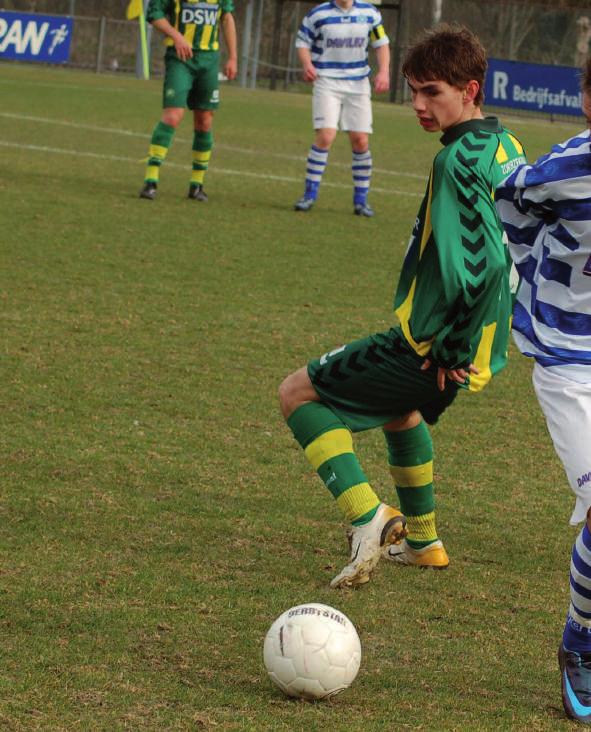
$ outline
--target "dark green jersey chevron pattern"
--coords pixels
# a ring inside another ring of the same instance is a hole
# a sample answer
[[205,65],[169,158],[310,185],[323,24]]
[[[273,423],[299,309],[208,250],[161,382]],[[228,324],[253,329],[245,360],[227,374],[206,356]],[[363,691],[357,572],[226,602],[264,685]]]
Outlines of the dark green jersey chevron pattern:
[[445,147],[435,158],[427,190],[411,238],[395,298],[395,308],[405,337],[418,354],[429,357],[438,365],[451,368],[475,364],[481,371],[480,376],[471,378],[470,389],[479,390],[493,374],[505,365],[512,301],[509,285],[510,261],[492,196],[497,184],[520,162],[525,161],[520,143],[492,117],[463,123],[447,131],[441,139]]

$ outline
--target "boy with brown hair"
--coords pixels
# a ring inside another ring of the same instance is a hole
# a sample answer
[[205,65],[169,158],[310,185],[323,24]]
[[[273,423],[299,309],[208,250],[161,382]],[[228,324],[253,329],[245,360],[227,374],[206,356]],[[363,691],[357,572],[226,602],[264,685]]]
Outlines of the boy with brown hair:
[[[407,52],[403,67],[419,124],[428,132],[442,132],[443,149],[436,155],[403,264],[393,307],[400,323],[387,331],[336,348],[286,377],[279,391],[282,412],[298,443],[336,500],[350,526],[351,562],[330,582],[332,587],[356,586],[368,581],[382,554],[398,564],[445,569],[450,561],[436,531],[433,480],[433,449],[428,424],[434,424],[460,391],[478,392],[506,363],[511,311],[508,255],[491,193],[499,182],[524,159],[521,144],[493,118],[483,118],[480,106],[487,62],[485,52],[476,36],[464,27],[443,25],[428,33]],[[370,485],[354,453],[351,433],[379,427],[384,431],[390,469],[403,513],[381,502]]]

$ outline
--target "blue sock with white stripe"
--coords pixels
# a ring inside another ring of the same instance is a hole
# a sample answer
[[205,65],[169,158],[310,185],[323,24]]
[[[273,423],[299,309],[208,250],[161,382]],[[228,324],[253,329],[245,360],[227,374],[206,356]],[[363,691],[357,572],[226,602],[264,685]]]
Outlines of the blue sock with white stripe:
[[567,650],[581,652],[591,652],[591,533],[585,523],[573,547],[570,569],[570,591],[571,601],[563,636],[563,644]]
[[362,153],[353,152],[352,159],[352,172],[354,188],[354,205],[365,205],[367,201],[367,196],[369,191],[372,169],[372,157],[369,149]]
[[327,163],[329,150],[320,149],[313,144],[309,151],[306,167],[305,192],[304,197],[308,199],[317,200],[319,188]]

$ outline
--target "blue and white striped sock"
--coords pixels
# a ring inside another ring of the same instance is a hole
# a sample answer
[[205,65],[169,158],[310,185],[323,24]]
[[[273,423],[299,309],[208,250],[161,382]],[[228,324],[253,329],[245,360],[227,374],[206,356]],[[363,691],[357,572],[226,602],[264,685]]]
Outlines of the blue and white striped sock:
[[372,171],[372,157],[369,148],[366,152],[360,153],[353,152],[352,159],[352,172],[354,188],[354,205],[364,205],[367,201],[367,197],[369,190]]
[[329,151],[321,149],[312,144],[308,155],[306,168],[305,191],[305,198],[315,200],[317,199],[319,189],[323,174],[327,165],[328,155]]
[[563,644],[569,651],[587,652],[591,651],[591,533],[585,523],[573,547],[570,569],[570,593],[571,601],[563,636]]

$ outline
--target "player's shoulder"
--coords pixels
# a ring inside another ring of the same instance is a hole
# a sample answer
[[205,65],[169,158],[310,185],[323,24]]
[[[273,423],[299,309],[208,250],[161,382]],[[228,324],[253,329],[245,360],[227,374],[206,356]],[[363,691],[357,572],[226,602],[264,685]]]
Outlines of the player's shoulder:
[[587,129],[560,143],[553,146],[550,152],[540,157],[535,164],[543,164],[549,161],[554,161],[559,164],[561,159],[565,159],[574,156],[591,154],[591,130]]
[[379,14],[379,11],[374,4],[369,2],[365,2],[365,0],[354,0],[354,7],[360,9],[372,11]]
[[548,190],[559,187],[566,191],[572,191],[574,197],[582,197],[587,198],[587,185],[581,181],[587,181],[591,175],[591,130],[585,130],[559,144],[554,145],[549,153],[543,155],[523,170],[518,183],[526,187],[545,186]]
[[484,119],[470,120],[451,127],[442,135],[441,140],[444,147],[437,155],[436,159],[440,165],[473,167],[483,158],[488,157],[498,146],[499,136],[504,133],[504,129],[496,118],[489,117]]
[[371,18],[373,23],[377,20],[381,19],[381,14],[378,8],[375,7],[375,5],[369,2],[365,2],[364,0],[354,0],[354,7],[358,10],[360,10],[368,14]]
[[309,19],[320,14],[324,14],[334,11],[334,6],[332,2],[325,2],[317,5],[311,8],[306,15]]

